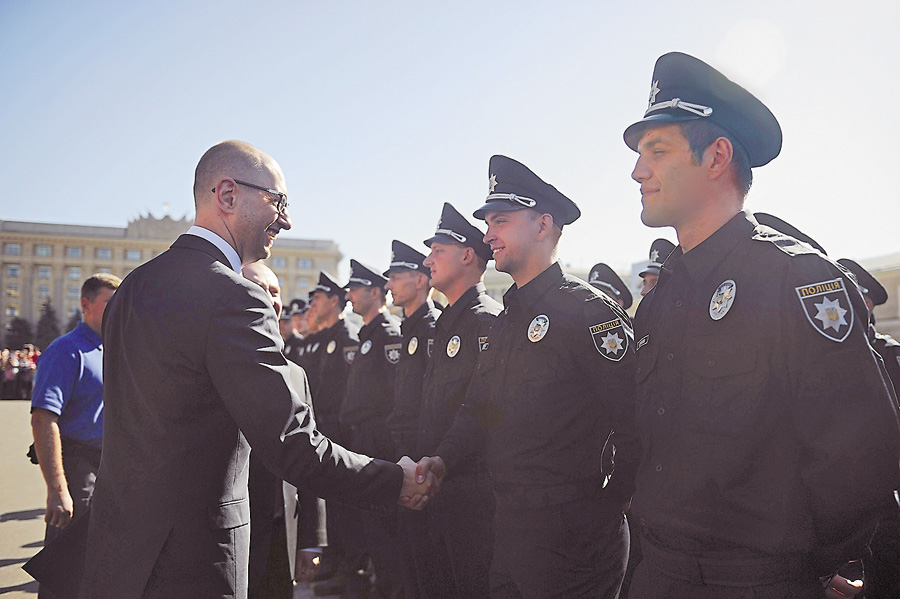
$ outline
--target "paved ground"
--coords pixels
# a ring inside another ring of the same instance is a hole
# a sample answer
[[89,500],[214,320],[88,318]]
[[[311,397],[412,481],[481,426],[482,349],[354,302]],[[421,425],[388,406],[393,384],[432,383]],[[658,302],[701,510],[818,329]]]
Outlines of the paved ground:
[[1,400],[0,405],[0,596],[10,599],[34,598],[37,594],[37,583],[21,569],[22,564],[39,550],[42,545],[44,526],[43,518],[46,495],[45,487],[39,468],[31,463],[25,455],[31,440],[29,405],[27,401]]

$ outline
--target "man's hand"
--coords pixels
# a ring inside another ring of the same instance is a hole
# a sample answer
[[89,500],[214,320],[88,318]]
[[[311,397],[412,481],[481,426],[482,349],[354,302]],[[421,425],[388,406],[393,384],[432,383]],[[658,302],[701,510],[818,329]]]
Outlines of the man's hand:
[[315,578],[319,569],[321,558],[320,552],[316,551],[301,550],[297,552],[295,568],[295,580],[298,582],[312,582]]
[[59,490],[52,489],[48,491],[47,504],[44,521],[53,526],[62,529],[66,527],[70,524],[73,514],[74,507],[72,498],[67,488],[65,487]]
[[829,582],[825,590],[825,597],[828,599],[844,599],[854,597],[863,590],[863,580],[857,580],[851,581],[839,575],[835,575]]
[[403,468],[404,478],[398,503],[406,508],[417,510],[423,509],[431,496],[436,492],[440,482],[435,484],[436,476],[432,475],[419,474],[418,465],[405,455],[398,463]]

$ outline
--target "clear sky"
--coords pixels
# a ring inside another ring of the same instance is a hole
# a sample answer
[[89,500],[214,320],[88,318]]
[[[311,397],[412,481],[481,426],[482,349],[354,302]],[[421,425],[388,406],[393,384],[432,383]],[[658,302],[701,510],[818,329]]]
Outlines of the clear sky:
[[274,155],[286,173],[294,227],[286,236],[336,239],[346,256],[340,274],[346,276],[350,256],[380,268],[386,267],[394,237],[425,250],[419,242],[433,233],[444,200],[469,215],[487,195],[487,159],[496,152],[518,159],[579,204],[584,216],[563,232],[561,260],[583,270],[602,260],[620,269],[645,258],[654,237],[675,238],[672,229],[652,230],[641,225],[639,186],[629,178],[636,156],[622,143],[623,128],[643,116],[656,57],[673,49],[696,55],[754,92],[779,117],[785,145],[777,160],[757,170],[746,208],[777,214],[813,236],[835,257],[865,258],[899,251],[900,169],[893,151],[900,140],[900,1],[863,2],[760,0],[755,2],[465,1],[159,1],[155,2],[0,0],[0,166],[2,219],[121,226],[141,214],[192,214],[192,170],[205,149],[222,139],[243,139]]

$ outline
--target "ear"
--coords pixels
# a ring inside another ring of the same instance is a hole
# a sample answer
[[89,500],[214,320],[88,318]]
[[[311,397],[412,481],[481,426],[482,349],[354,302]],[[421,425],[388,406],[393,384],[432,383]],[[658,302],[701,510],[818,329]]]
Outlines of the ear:
[[234,212],[236,203],[235,192],[236,184],[234,180],[226,177],[218,181],[215,187],[215,200],[216,204],[221,211],[229,214]]
[[703,165],[706,167],[709,174],[710,180],[715,180],[721,177],[729,171],[732,163],[734,150],[731,142],[726,137],[718,137],[704,152]]

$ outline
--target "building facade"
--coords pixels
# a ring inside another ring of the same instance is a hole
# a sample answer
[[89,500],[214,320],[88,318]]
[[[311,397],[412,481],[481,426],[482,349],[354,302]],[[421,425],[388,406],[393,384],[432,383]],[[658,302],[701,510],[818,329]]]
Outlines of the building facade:
[[[148,215],[132,220],[123,228],[74,225],[0,220],[0,291],[0,331],[5,331],[13,318],[22,317],[34,326],[49,301],[62,320],[61,327],[73,314],[80,314],[80,289],[84,279],[97,272],[108,272],[124,278],[131,270],[167,249],[176,238],[191,226],[192,218],[174,219],[168,216],[157,218]],[[319,269],[335,273],[342,256],[335,241],[280,238],[276,241],[271,257],[267,262],[279,277],[283,294],[288,299],[305,295],[315,285]]]

